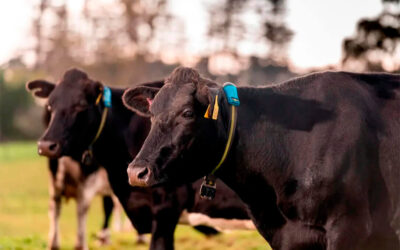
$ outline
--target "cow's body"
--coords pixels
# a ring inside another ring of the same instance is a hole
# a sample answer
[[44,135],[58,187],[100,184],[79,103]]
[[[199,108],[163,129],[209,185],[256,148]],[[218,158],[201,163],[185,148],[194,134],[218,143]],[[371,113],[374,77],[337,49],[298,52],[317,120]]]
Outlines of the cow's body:
[[[358,74],[343,72],[323,72],[292,80],[276,86],[260,88],[238,87],[240,102],[235,139],[226,161],[216,174],[235,191],[248,206],[258,230],[270,243],[273,249],[327,249],[332,250],[355,249],[400,249],[396,232],[400,227],[400,208],[398,192],[400,188],[400,158],[398,153],[400,146],[400,76],[387,74]],[[129,167],[133,183],[138,185],[188,181],[211,172],[220,158],[226,142],[230,108],[220,87],[219,114],[217,121],[207,120],[202,117],[209,102],[204,101],[216,96],[212,89],[218,89],[214,83],[200,78],[194,70],[179,67],[170,77],[168,82],[154,98],[151,107],[154,125],[141,151]],[[127,93],[126,103],[132,102],[132,107],[146,112],[146,106],[128,98],[144,95],[150,98],[155,94],[147,89],[136,88]],[[181,117],[174,119],[174,114],[180,114],[180,106],[196,113],[183,122]],[[163,158],[159,150],[171,146],[171,154]],[[177,132],[194,139],[185,145]],[[169,135],[175,138],[174,144],[162,144]],[[146,179],[134,174],[140,173],[147,167]],[[188,128],[177,131],[177,125]],[[180,155],[179,160],[171,156]],[[172,151],[180,147],[182,151]],[[186,171],[183,167],[191,165]]]
[[[255,220],[256,225],[273,247],[284,249],[309,248],[313,246],[330,249],[399,249],[399,243],[395,231],[400,228],[398,213],[400,209],[398,191],[400,187],[400,158],[396,151],[400,147],[398,135],[400,131],[399,115],[400,111],[400,77],[387,75],[363,75],[327,72],[298,79],[276,87],[263,89],[239,88],[239,94],[242,105],[238,109],[238,123],[236,147],[232,150],[231,167],[226,166],[220,174],[249,206]],[[260,107],[257,112],[253,112],[255,107]]]
[[114,197],[110,186],[108,182],[107,175],[103,168],[99,168],[87,175],[82,172],[80,164],[68,157],[62,157],[58,159],[49,159],[49,173],[50,177],[49,188],[49,194],[50,198],[49,205],[49,217],[50,221],[49,240],[48,247],[51,249],[59,249],[60,245],[59,240],[59,228],[58,224],[63,198],[76,200],[77,206],[77,236],[75,245],[77,249],[88,249],[86,237],[86,218],[89,207],[95,195],[102,195],[105,215],[102,230],[99,234],[100,243],[105,244],[109,243],[109,221],[112,211],[116,211],[115,218],[118,220],[121,216],[121,211],[119,203]]

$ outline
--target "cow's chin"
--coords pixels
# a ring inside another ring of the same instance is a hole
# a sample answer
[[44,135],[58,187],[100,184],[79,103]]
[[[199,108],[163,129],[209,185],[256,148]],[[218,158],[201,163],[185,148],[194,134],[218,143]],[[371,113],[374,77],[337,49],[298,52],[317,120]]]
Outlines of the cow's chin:
[[151,186],[151,182],[148,180],[133,180],[130,178],[128,178],[128,181],[131,186],[136,187],[147,187]]
[[178,158],[172,162],[157,175],[156,180],[157,185],[169,185],[178,186],[194,182],[200,178],[204,176],[199,173],[196,173],[191,167],[195,164],[191,164],[187,162],[182,158]]
[[163,177],[165,178],[157,178],[157,180],[153,179],[150,180],[146,183],[148,184],[147,187],[155,187],[164,186],[172,184],[175,184],[171,182],[167,178]]
[[148,183],[148,187],[152,187],[154,188],[162,186],[175,187],[183,185],[187,183],[185,179],[176,179],[165,176],[163,176],[156,179],[150,180]]
[[[82,158],[85,151],[80,149],[79,150],[75,147],[70,147],[67,145],[63,147],[61,154],[61,156],[66,156],[71,158],[76,161],[80,163],[82,162]],[[75,149],[76,150],[71,150],[71,149]]]

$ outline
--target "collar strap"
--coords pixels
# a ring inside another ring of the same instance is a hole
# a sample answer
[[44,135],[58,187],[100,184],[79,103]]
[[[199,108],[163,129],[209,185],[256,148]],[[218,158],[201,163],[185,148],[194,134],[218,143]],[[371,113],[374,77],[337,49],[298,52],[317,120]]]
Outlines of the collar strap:
[[92,148],[94,144],[100,136],[103,130],[105,125],[108,112],[108,109],[111,108],[112,104],[111,95],[111,90],[108,86],[103,86],[103,90],[98,96],[96,100],[96,105],[100,104],[101,96],[103,101],[104,106],[105,106],[103,110],[100,124],[95,136],[91,143],[89,145],[88,150],[85,151],[82,156],[82,163],[86,165],[91,165],[93,162],[93,153]]
[[[221,166],[224,162],[228,154],[231,147],[233,141],[236,128],[237,118],[237,108],[240,104],[237,92],[237,87],[232,83],[228,82],[223,85],[223,89],[226,96],[228,102],[231,106],[231,118],[229,124],[228,139],[225,148],[224,152],[221,159],[217,165],[210,174],[205,177],[200,190],[200,198],[212,200],[215,196],[216,190],[216,180],[215,173]],[[218,115],[218,108],[215,112],[215,106],[219,107],[218,106],[218,96],[216,96],[214,107],[213,116],[212,118],[215,120],[217,119],[213,117]],[[208,114],[209,107],[205,113]]]

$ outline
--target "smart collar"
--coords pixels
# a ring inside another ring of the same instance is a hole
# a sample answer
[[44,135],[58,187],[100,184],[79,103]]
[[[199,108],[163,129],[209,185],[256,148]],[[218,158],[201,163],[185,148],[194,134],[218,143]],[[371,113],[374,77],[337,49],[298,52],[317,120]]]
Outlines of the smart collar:
[[[212,200],[215,196],[216,192],[216,180],[215,173],[221,166],[225,160],[228,154],[231,147],[233,141],[236,128],[237,118],[237,108],[240,104],[236,86],[232,83],[228,82],[223,85],[223,89],[228,102],[231,106],[231,118],[229,124],[228,139],[225,148],[224,152],[221,159],[217,165],[212,171],[209,175],[205,176],[202,184],[200,190],[200,197],[204,199]],[[218,103],[218,94],[215,99],[212,117],[213,120],[217,120],[219,108]],[[206,113],[204,117],[208,119],[209,117],[210,104],[207,109]]]
[[110,88],[106,86],[102,86],[103,91],[99,94],[96,100],[95,104],[98,105],[99,104],[101,99],[102,99],[104,107],[102,114],[101,121],[99,127],[95,136],[91,143],[89,145],[87,150],[83,153],[81,162],[85,165],[90,166],[93,162],[93,152],[92,148],[94,144],[100,136],[103,129],[105,125],[108,111],[108,109],[112,107],[111,90]]

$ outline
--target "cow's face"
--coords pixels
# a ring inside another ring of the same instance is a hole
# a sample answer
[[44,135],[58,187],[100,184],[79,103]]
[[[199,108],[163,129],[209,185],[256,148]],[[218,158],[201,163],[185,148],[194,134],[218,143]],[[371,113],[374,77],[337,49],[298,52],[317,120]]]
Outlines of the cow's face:
[[197,72],[193,70],[185,68],[178,68],[171,75],[164,86],[160,90],[147,87],[138,87],[129,89],[124,93],[123,100],[126,106],[140,114],[150,117],[152,123],[150,132],[138,155],[128,167],[129,181],[131,185],[138,186],[146,186],[159,184],[165,182],[183,182],[195,180],[206,174],[209,170],[206,165],[201,168],[194,167],[186,159],[193,161],[197,158],[193,153],[197,152],[195,149],[203,139],[210,122],[203,117],[205,111],[212,95],[212,89],[210,84],[203,83],[199,83],[199,76]]
[[102,90],[102,85],[89,79],[85,73],[76,69],[71,69],[65,73],[62,79],[56,84],[41,80],[32,81],[27,83],[27,89],[33,92],[34,95],[41,98],[47,98],[46,109],[50,116],[48,127],[38,142],[38,154],[52,158],[56,158],[64,155],[71,156],[79,161],[83,152],[86,149],[94,137],[99,125],[101,113],[100,105],[96,105],[96,100]]

